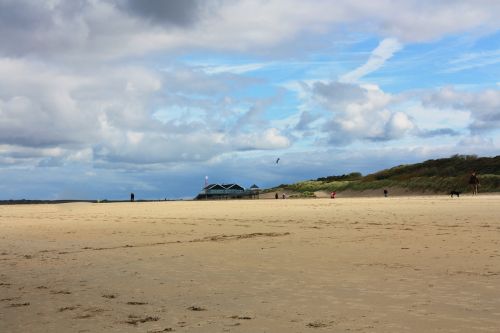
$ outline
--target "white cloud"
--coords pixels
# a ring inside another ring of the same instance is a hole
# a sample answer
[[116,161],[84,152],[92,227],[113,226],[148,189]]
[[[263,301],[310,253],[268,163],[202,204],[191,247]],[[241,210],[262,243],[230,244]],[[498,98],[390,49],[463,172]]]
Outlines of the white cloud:
[[463,110],[458,110],[448,107],[442,107],[432,106],[427,103],[424,106],[419,99],[414,101],[411,101],[405,105],[405,112],[420,125],[418,126],[429,130],[434,130],[446,127],[447,128],[451,128],[457,130],[465,130],[470,122],[470,113]]
[[382,37],[396,38],[403,42],[428,41],[437,39],[449,34],[458,33],[476,28],[486,31],[495,31],[500,25],[494,13],[500,11],[500,4],[495,1],[472,2],[468,1],[440,2],[390,1],[384,0],[367,2],[362,0],[329,1],[321,0],[312,3],[296,0],[285,0],[263,1],[243,0],[224,3],[219,9],[216,14],[201,21],[197,29],[189,31],[189,39],[199,46],[212,45],[216,48],[251,51],[256,48],[265,49],[290,41],[303,34],[323,34],[345,24],[357,25],[361,31],[378,33]]
[[316,137],[320,138],[322,134],[326,135],[326,140],[333,145],[353,144],[357,142],[372,142],[392,140],[401,140],[409,137],[427,139],[438,137],[462,137],[470,132],[474,135],[487,135],[500,128],[500,90],[488,89],[480,91],[459,91],[452,87],[394,94],[387,93],[376,85],[331,82],[317,82],[308,85],[308,95],[304,93],[303,98],[308,101],[316,101],[316,105],[307,101],[310,112],[319,107],[330,112],[330,116],[313,117],[314,123],[298,117],[295,128],[296,136],[316,130]]
[[403,45],[397,40],[393,38],[386,38],[380,42],[378,46],[374,49],[366,63],[352,71],[341,76],[339,81],[344,82],[354,82],[358,81],[361,77],[365,76],[377,70],[383,66],[387,60],[391,58],[396,52],[402,49]]
[[225,138],[229,142],[230,142],[239,149],[245,150],[254,149],[266,150],[281,149],[288,148],[291,144],[289,139],[281,134],[279,130],[275,128],[270,128],[262,132],[238,135],[234,138],[230,137]]
[[[140,67],[121,65],[79,69],[60,68],[25,59],[21,60],[0,58],[0,143],[6,144],[3,156],[10,156],[20,163],[35,163],[40,160],[44,167],[79,161],[83,163],[95,161],[99,165],[117,163],[139,164],[172,163],[186,161],[205,161],[230,151],[279,149],[290,145],[291,141],[262,117],[266,109],[274,101],[257,99],[245,101],[249,105],[242,113],[242,103],[227,97],[224,92],[235,92],[238,85],[245,86],[252,82],[238,76],[222,74],[208,75],[204,72],[182,67],[173,67],[169,70],[157,72]],[[13,147],[59,149],[64,151],[57,156],[40,156],[32,149],[24,151],[32,156],[16,155]]]
[[230,65],[208,66],[204,66],[203,69],[207,74],[232,73],[235,74],[243,74],[248,72],[252,72],[266,67],[272,65],[268,63],[247,63],[249,64]]
[[500,128],[500,90],[496,89],[488,89],[476,92],[459,91],[451,87],[445,87],[431,93],[424,97],[423,101],[425,106],[444,108],[450,108],[462,111],[465,111],[469,113],[472,121],[468,127],[475,133],[478,133],[493,130]]
[[356,85],[348,83],[332,82],[328,84],[317,83],[313,86],[311,92],[321,106],[332,112],[333,116],[322,125],[322,130],[327,133],[329,142],[336,144],[344,144],[359,140],[380,141],[398,139],[409,133],[415,126],[412,120],[404,112],[392,110],[391,105],[394,99],[392,95],[384,92],[377,85]]
[[[193,48],[264,53],[280,49],[297,52],[296,48],[304,35],[321,36],[348,24],[355,25],[360,32],[376,33],[383,38],[395,38],[403,43],[435,40],[447,35],[471,30],[489,32],[494,31],[500,27],[496,13],[500,11],[500,3],[494,0],[441,2],[392,1],[384,0],[367,2],[363,0],[344,0],[340,1],[318,0],[313,3],[296,0],[255,1],[251,0],[229,1],[192,1],[162,4],[160,10],[154,12],[150,2],[133,2],[122,0],[118,3],[128,3],[125,7],[118,5],[116,1],[95,0],[40,2],[21,0],[0,3],[0,37],[3,42],[0,51],[0,55],[15,56],[33,56],[87,66],[91,60],[100,61],[141,55],[160,50],[186,50]],[[160,24],[167,21],[173,24]]]
[[457,58],[450,61],[449,63],[449,67],[442,72],[447,73],[453,73],[476,68],[483,67],[500,63],[500,50],[491,50],[493,51],[488,51],[464,54]]
[[494,143],[492,139],[490,138],[484,137],[480,135],[472,135],[464,138],[459,142],[460,144],[469,148],[484,150],[487,146],[492,148],[494,147]]
[[398,138],[402,137],[416,126],[412,121],[408,116],[408,115],[402,112],[396,112],[391,115],[390,119],[386,125],[386,130],[388,134],[387,136],[391,138]]

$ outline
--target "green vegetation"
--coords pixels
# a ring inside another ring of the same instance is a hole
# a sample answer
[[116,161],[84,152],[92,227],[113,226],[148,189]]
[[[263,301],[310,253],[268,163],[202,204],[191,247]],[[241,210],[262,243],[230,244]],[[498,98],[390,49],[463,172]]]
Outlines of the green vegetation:
[[314,193],[315,192],[303,191],[305,192],[300,192],[296,194],[290,195],[290,198],[312,198],[316,197]]
[[454,155],[449,158],[430,160],[420,163],[408,165],[402,165],[380,171],[363,177],[358,171],[347,175],[322,177],[315,180],[304,181],[289,185],[283,184],[268,191],[274,191],[279,189],[298,192],[297,196],[304,197],[314,196],[314,191],[335,191],[340,192],[346,190],[361,191],[397,187],[407,189],[412,192],[441,193],[448,193],[452,190],[463,192],[469,192],[468,179],[472,171],[476,171],[480,180],[480,192],[495,192],[500,191],[500,156],[479,158],[473,155]]
[[316,179],[317,181],[330,182],[334,181],[351,180],[357,180],[362,178],[362,174],[359,172],[353,172],[347,175],[335,176],[331,176],[323,177]]

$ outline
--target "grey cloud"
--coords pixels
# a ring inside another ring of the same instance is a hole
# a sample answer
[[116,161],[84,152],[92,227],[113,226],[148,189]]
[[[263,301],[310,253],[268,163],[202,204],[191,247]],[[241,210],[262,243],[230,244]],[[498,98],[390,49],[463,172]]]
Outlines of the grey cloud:
[[[230,135],[240,135],[244,136],[250,134],[262,133],[271,128],[269,120],[265,119],[265,114],[268,108],[282,101],[284,90],[278,87],[270,97],[257,98],[253,97],[241,98],[234,104],[233,108],[236,107],[236,111],[230,107],[233,103],[230,97],[223,99],[223,103],[228,104],[225,109],[229,109],[229,112],[219,112],[218,110],[211,110],[211,112],[215,111],[218,116],[219,117],[211,119],[213,125],[217,127],[219,122],[219,125],[222,121],[225,125],[223,130]],[[239,81],[238,79],[228,81],[229,84],[233,83],[237,85]]]
[[[89,151],[84,159],[111,163],[145,164],[207,161],[221,154],[233,151],[282,148],[289,145],[289,141],[276,129],[270,128],[269,123],[262,115],[267,107],[276,102],[273,98],[262,100],[256,99],[247,101],[250,106],[247,112],[241,113],[241,101],[234,102],[223,94],[215,96],[216,87],[240,84],[238,76],[211,75],[180,69],[171,73],[157,72],[133,66],[117,66],[97,67],[92,70],[65,70],[26,60],[8,60],[0,58],[0,144],[28,148],[59,148],[67,151],[57,156],[39,156],[27,149],[28,155],[24,157],[14,155],[12,147],[6,150],[11,152],[10,158],[24,164],[30,156],[39,161],[39,166],[50,166],[76,157],[70,153],[82,150]],[[175,89],[170,89],[172,82],[179,83]],[[161,110],[162,116],[156,116]]]
[[177,135],[166,135],[159,133],[148,133],[137,143],[128,141],[125,135],[121,140],[112,144],[104,142],[94,147],[94,155],[97,161],[101,161],[111,163],[146,164],[167,163],[173,163],[205,161],[226,150],[223,144],[214,143],[209,132],[201,130],[193,133],[185,133]]
[[167,130],[160,132],[152,132],[141,134],[138,140],[131,140],[127,133],[121,133],[110,142],[103,142],[93,147],[94,162],[101,167],[108,165],[118,166],[122,164],[130,169],[133,165],[140,166],[168,163],[175,165],[186,163],[200,163],[209,161],[224,153],[238,151],[279,149],[288,147],[289,143],[287,138],[280,134],[278,130],[269,129],[256,131],[251,133],[245,132],[235,133],[216,132],[200,123],[197,130],[191,129],[185,132],[173,133]]
[[27,97],[16,97],[4,102],[0,99],[0,113],[2,117],[0,124],[0,143],[14,145],[19,145],[29,147],[51,147],[61,145],[67,145],[85,142],[89,136],[93,136],[95,127],[84,114],[71,114],[71,111],[67,112],[57,107],[58,100],[41,101]]
[[163,70],[164,78],[164,83],[163,88],[170,93],[194,94],[198,95],[202,94],[211,96],[223,94],[257,84],[262,80],[255,79],[229,73],[209,74],[196,68],[181,65],[177,65]]
[[165,25],[188,26],[194,23],[198,18],[202,7],[203,1],[199,0],[128,0],[118,0],[117,4],[119,8],[130,14],[138,16],[159,24]]
[[385,35],[397,37],[403,41],[420,42],[439,39],[446,35],[480,28],[484,32],[492,32],[499,28],[499,24],[496,13],[500,10],[500,4],[496,1],[478,1],[472,2],[464,0],[462,1],[402,1],[394,2],[390,1],[374,2],[367,6],[365,1],[356,1],[354,12],[358,12],[373,23],[376,30]]
[[302,131],[306,131],[310,130],[311,123],[312,123],[319,118],[319,115],[314,114],[311,112],[303,111],[300,115],[299,121],[297,123],[294,128],[294,130]]
[[319,97],[321,97],[324,101],[329,107],[334,106],[338,106],[342,107],[351,102],[362,103],[366,100],[366,89],[361,88],[359,85],[347,83],[343,83],[334,81],[334,82],[325,83],[321,82],[314,82],[312,89],[312,93]]
[[[311,4],[296,0],[278,0],[258,2],[214,0],[210,1],[192,0],[93,0],[55,1],[3,0],[0,4],[0,54],[19,56],[34,55],[43,59],[62,60],[89,66],[89,59],[109,60],[141,55],[160,50],[185,50],[190,47],[202,49],[242,51],[270,54],[297,54],[297,44],[315,48],[325,44],[304,42],[304,35],[311,36],[311,42],[319,31],[335,31],[339,25],[351,24],[370,28],[370,33],[375,32],[384,37],[396,37],[403,41],[428,41],[450,34],[476,29],[487,32],[495,31],[499,26],[495,13],[500,10],[498,2],[487,2],[454,1],[452,16],[449,3],[433,2],[421,4],[414,1],[400,1],[396,3],[386,1],[369,3],[359,0],[339,1],[335,2],[319,1]],[[155,22],[154,27],[147,22]],[[173,26],[181,29],[168,29]]]
[[63,159],[59,158],[49,157],[51,158],[45,158],[39,161],[37,165],[39,167],[59,167],[63,166],[64,162]]
[[468,128],[474,133],[480,133],[486,131],[494,130],[500,128],[500,90],[496,89],[490,89],[477,92],[458,91],[452,87],[446,87],[433,92],[424,97],[423,102],[424,105],[433,106],[441,108],[451,108],[461,110],[469,111],[471,115],[472,121]]
[[238,118],[235,124],[232,128],[232,132],[237,132],[246,129],[252,128],[259,125],[264,125],[264,122],[262,116],[265,110],[264,106],[261,102],[256,105],[251,106],[245,113]]
[[80,18],[88,4],[86,0],[64,1],[51,3],[46,1],[12,0],[2,0],[0,4],[0,54],[11,55],[42,54],[46,54],[56,50],[67,50],[78,45],[81,41],[81,37],[88,33],[88,27]]
[[438,128],[440,129],[428,130],[422,130],[418,131],[417,136],[424,138],[429,138],[439,136],[459,136],[460,134],[459,132],[450,128]]
[[51,11],[42,2],[38,2],[11,0],[5,0],[0,3],[0,24],[2,28],[1,32],[7,34],[13,31],[14,28],[21,27],[27,30],[32,30],[36,28],[42,28],[50,25],[51,23],[47,14]]
[[311,90],[312,97],[321,106],[332,113],[331,118],[322,124],[320,129],[327,135],[327,143],[337,145],[349,143],[357,140],[378,141],[386,141],[400,138],[409,133],[415,126],[412,119],[403,112],[392,110],[391,103],[394,99],[391,95],[384,92],[377,86],[363,86],[349,83],[333,82],[326,83],[315,82]]
[[110,68],[105,71],[105,75],[97,69],[91,75],[69,72],[26,61],[0,59],[0,112],[2,120],[0,124],[0,143],[14,144],[31,147],[91,145],[104,139],[108,139],[116,131],[135,129],[139,126],[142,130],[152,123],[147,108],[147,103],[160,84],[155,76],[146,71],[128,68]]

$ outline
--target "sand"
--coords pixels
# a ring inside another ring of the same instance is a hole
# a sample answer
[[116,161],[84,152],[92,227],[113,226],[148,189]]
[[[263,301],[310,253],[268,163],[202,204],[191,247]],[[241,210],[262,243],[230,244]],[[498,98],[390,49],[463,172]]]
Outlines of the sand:
[[438,197],[356,198],[283,200],[246,200],[236,201],[34,205],[0,206],[0,332],[335,332],[500,332],[500,195],[485,196]]

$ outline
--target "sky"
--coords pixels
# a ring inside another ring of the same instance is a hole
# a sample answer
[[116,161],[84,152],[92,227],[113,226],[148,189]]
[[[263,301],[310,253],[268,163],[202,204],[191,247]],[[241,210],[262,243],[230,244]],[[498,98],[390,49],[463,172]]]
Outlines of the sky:
[[137,199],[192,198],[202,189],[207,175],[210,183],[237,183],[248,188],[252,183],[264,188],[286,183],[352,172],[370,173],[389,167],[459,154],[500,155],[500,0],[398,0],[203,0],[0,0],[0,199],[127,199],[132,191]]

